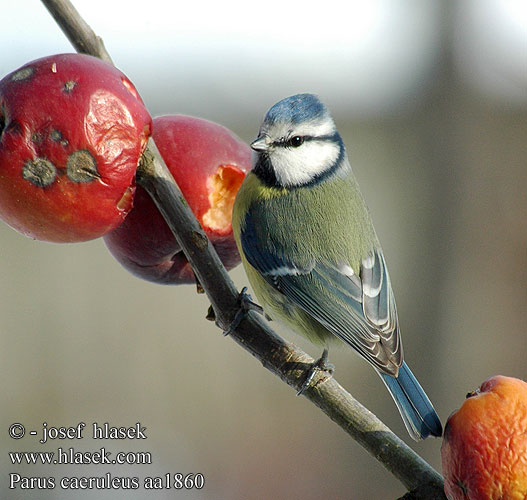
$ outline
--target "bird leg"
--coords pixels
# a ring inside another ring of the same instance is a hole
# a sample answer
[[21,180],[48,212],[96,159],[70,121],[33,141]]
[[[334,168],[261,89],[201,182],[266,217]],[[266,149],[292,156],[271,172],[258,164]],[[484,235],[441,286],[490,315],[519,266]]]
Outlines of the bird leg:
[[238,308],[233,320],[227,329],[223,332],[224,336],[230,335],[238,326],[244,317],[246,316],[247,312],[253,310],[263,315],[263,308],[259,305],[253,302],[251,296],[247,292],[247,287],[243,287],[239,295],[237,300]]
[[305,380],[297,393],[297,396],[301,395],[310,387],[317,372],[318,371],[324,371],[331,376],[333,375],[335,369],[334,365],[328,362],[328,348],[325,348],[320,358],[313,363],[310,368],[308,372]]

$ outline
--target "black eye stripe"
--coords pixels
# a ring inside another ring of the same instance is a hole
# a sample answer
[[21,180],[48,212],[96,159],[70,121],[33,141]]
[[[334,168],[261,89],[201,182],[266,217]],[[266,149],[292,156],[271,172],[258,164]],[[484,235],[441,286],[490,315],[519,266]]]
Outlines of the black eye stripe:
[[[325,135],[321,136],[303,136],[297,135],[287,138],[283,137],[278,140],[273,142],[273,145],[281,147],[296,147],[300,146],[303,142],[328,142],[339,143],[339,138],[338,134]],[[301,142],[295,146],[291,141],[296,138],[300,138]]]
[[[281,138],[278,140],[273,142],[273,145],[281,147],[296,147],[300,146],[303,142],[310,140],[312,140],[312,137],[304,136],[292,136],[294,137],[286,138]],[[296,139],[299,138],[298,145],[295,145],[292,143],[293,139]]]

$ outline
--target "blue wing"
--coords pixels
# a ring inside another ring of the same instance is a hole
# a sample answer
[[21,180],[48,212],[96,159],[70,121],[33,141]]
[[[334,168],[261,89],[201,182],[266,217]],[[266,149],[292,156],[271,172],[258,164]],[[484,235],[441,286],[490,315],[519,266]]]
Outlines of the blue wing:
[[354,349],[380,371],[395,376],[402,361],[402,350],[393,295],[381,249],[372,249],[372,253],[364,258],[358,274],[353,271],[347,262],[336,263],[317,261],[299,263],[285,256],[276,242],[272,245],[263,245],[254,223],[255,214],[249,211],[245,220],[245,226],[241,236],[242,249],[247,260],[264,278],[274,289],[282,293],[293,303],[309,314],[329,331]]

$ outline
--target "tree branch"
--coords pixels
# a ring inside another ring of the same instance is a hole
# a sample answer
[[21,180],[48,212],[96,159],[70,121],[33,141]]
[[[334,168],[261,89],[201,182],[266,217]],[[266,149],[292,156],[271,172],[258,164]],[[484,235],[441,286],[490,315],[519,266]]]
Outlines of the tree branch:
[[[151,196],[167,222],[188,259],[214,310],[217,325],[224,330],[229,327],[239,307],[239,294],[207,237],[185,201],[152,140],[151,139],[137,170],[137,180]],[[317,406],[376,458],[406,486],[413,498],[426,500],[445,499],[442,479],[440,475],[375,416],[359,403],[333,379],[321,373],[315,379],[313,386],[302,394]],[[295,346],[279,337],[262,317],[251,310],[229,336],[255,357],[268,369],[298,391],[314,359]],[[95,56],[112,62],[100,38],[95,35],[68,0],[41,0],[45,5],[77,51]]]
[[70,1],[41,0],[64,33],[77,52],[94,56],[113,64],[113,62],[109,54],[106,50],[102,39],[95,34]]

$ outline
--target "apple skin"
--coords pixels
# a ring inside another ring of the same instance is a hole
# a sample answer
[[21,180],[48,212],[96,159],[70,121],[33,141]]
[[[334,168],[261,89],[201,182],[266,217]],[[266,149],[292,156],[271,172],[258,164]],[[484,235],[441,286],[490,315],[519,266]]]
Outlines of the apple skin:
[[515,378],[503,376],[494,376],[483,382],[478,390],[468,394],[462,406],[449,417],[445,429],[441,452],[445,494],[449,500],[523,500],[527,498],[527,383]]
[[135,88],[125,75],[111,65],[91,56],[76,54],[59,54],[32,61],[0,80],[0,217],[14,229],[31,238],[55,242],[79,242],[99,237],[120,224],[131,209],[135,188],[135,172],[140,157],[145,148],[152,129],[152,120]]
[[[154,118],[153,137],[158,148],[188,204],[214,246],[227,271],[240,264],[240,258],[232,233],[232,208],[235,196],[247,172],[251,167],[251,151],[249,146],[224,126],[203,119],[182,115],[169,115]],[[110,252],[122,266],[137,277],[159,284],[176,284],[195,283],[194,274],[177,241],[152,200],[141,186],[137,186],[134,207],[120,226],[103,237]]]

